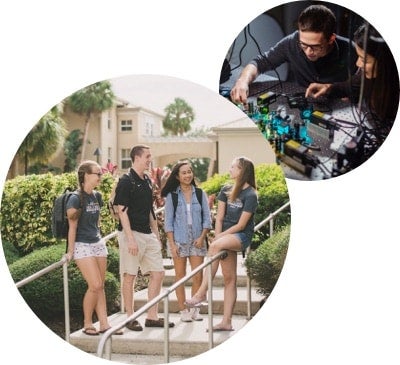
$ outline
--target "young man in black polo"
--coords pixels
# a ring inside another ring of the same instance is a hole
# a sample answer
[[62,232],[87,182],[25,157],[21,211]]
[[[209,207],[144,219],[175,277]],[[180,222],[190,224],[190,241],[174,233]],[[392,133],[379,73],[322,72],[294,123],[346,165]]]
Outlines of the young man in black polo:
[[349,39],[336,35],[336,18],[333,12],[327,7],[323,5],[311,5],[302,11],[298,18],[298,30],[280,40],[276,45],[266,52],[257,56],[244,68],[231,91],[230,95],[233,102],[246,104],[249,91],[249,85],[261,74],[276,68],[285,62],[289,64],[292,77],[297,84],[306,88],[312,83],[329,83],[348,80],[349,73],[354,73],[356,69],[356,55],[353,44]]
[[[160,240],[158,228],[152,207],[153,203],[153,196],[150,179],[144,171],[149,170],[152,158],[150,147],[143,145],[138,145],[132,148],[130,156],[132,161],[132,166],[129,172],[129,177],[121,178],[117,185],[114,203],[118,208],[120,221],[118,237],[120,250],[120,268],[123,276],[122,291],[128,318],[134,311],[134,301],[133,297],[135,280],[140,266],[142,274],[149,274],[148,293],[148,300],[151,300],[160,294],[164,273],[161,249],[162,245]],[[164,319],[158,317],[158,305],[154,305],[148,310],[145,322],[145,327],[164,327]],[[140,331],[144,328],[135,320],[128,323],[126,327],[134,331]],[[175,323],[169,323],[169,327],[173,327]]]

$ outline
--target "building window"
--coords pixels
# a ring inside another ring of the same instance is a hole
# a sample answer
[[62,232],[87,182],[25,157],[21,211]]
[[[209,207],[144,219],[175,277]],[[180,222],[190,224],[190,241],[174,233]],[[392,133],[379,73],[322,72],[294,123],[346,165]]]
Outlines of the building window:
[[122,149],[121,152],[121,168],[123,169],[127,169],[131,167],[130,149]]
[[132,120],[121,120],[121,132],[128,131],[132,131]]
[[151,122],[147,121],[145,127],[146,127],[145,134],[145,135],[149,136],[153,136],[153,129],[154,125],[153,122]]

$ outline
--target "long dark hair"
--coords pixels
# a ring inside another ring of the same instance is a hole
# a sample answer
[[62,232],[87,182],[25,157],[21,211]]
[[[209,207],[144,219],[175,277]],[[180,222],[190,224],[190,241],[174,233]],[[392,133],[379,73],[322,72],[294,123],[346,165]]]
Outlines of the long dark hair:
[[366,23],[358,28],[354,35],[354,43],[369,55],[375,58],[376,77],[372,79],[365,79],[365,86],[364,99],[370,111],[382,127],[390,127],[393,123],[396,117],[399,101],[399,79],[398,70],[392,52],[380,34],[370,24]]
[[[175,191],[176,189],[180,184],[179,179],[178,181],[179,172],[180,168],[185,165],[189,165],[193,171],[192,167],[189,161],[180,161],[174,165],[170,174],[161,191],[161,195],[162,197],[166,197],[169,193]],[[194,175],[193,173],[193,178],[191,182],[192,186],[196,186],[196,184],[194,179]]]
[[231,190],[229,194],[229,201],[235,201],[238,196],[243,188],[246,182],[256,190],[255,171],[254,165],[252,161],[248,158],[243,156],[244,157],[238,157],[234,160],[238,163],[238,167],[240,168],[241,172]]

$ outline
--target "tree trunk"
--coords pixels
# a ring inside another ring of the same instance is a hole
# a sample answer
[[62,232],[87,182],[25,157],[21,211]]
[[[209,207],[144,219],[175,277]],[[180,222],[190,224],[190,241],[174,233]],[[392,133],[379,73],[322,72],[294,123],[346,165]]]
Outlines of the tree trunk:
[[80,158],[81,164],[85,159],[86,148],[88,137],[89,125],[90,123],[91,113],[88,113],[85,121],[83,137],[82,143],[81,156],[81,160]]

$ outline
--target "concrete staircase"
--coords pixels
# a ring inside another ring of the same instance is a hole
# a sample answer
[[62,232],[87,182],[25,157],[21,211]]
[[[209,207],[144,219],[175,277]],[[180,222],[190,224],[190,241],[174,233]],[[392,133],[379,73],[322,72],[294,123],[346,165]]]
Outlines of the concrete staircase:
[[[124,335],[112,335],[112,353],[111,360],[131,364],[159,364],[164,363],[164,330],[160,328],[148,328],[144,327],[146,313],[139,317],[139,321],[144,328],[142,332],[135,332],[124,328]],[[209,350],[209,344],[207,306],[200,308],[203,315],[203,321],[181,322],[178,312],[176,297],[174,293],[170,295],[169,303],[170,320],[176,324],[169,332],[169,340],[170,362],[186,359]],[[234,311],[233,324],[234,331],[213,333],[213,339],[214,347],[227,340],[241,329],[249,320],[247,313],[247,291],[246,287],[247,279],[242,257],[238,258],[238,295]],[[213,283],[213,322],[218,323],[222,317],[223,309],[223,284],[222,273],[218,271]],[[84,351],[96,354],[100,336],[87,336],[80,330],[71,334],[69,343]],[[175,275],[170,260],[166,260],[165,265],[167,269],[164,281],[164,287],[168,287],[173,284]],[[252,316],[258,311],[262,297],[252,287],[251,298],[251,312]],[[147,289],[135,293],[135,310],[147,303]],[[126,318],[126,313],[115,313],[108,318],[112,327]],[[185,289],[187,298],[191,298],[189,282]],[[159,305],[160,317],[163,317],[163,301]]]

